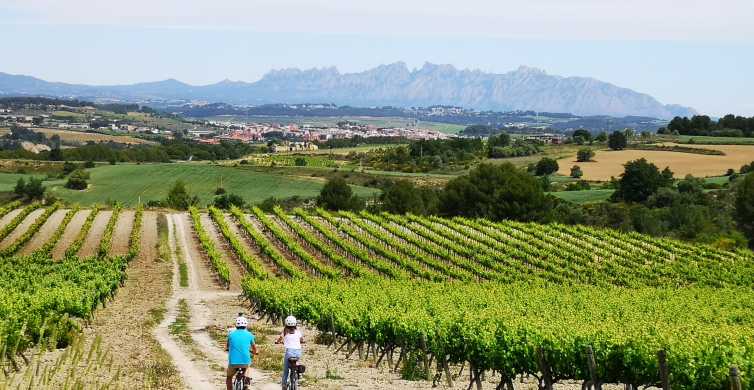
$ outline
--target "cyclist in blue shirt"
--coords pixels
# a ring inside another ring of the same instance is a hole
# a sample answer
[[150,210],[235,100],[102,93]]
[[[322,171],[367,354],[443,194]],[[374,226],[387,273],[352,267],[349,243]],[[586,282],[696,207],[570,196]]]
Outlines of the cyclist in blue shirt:
[[[246,378],[250,378],[250,374],[248,367],[253,363],[252,355],[257,355],[257,350],[255,342],[255,338],[253,334],[247,330],[248,320],[241,313],[236,320],[236,330],[228,334],[226,350],[229,354],[228,367],[226,373],[226,384],[227,390],[232,390],[232,384],[233,378],[238,368],[246,368],[245,374]],[[247,379],[247,383],[251,379]]]

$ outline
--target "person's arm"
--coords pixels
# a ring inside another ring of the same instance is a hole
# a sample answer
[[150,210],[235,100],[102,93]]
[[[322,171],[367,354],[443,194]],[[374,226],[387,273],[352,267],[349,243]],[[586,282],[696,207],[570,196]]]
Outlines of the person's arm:
[[255,343],[251,345],[251,351],[252,355],[256,358],[257,354],[258,356],[258,352],[257,348],[256,343]]
[[230,338],[229,337],[226,339],[226,343],[225,350],[226,352],[230,352],[229,351]]
[[275,342],[275,344],[281,344],[283,341],[285,333],[285,330],[283,330],[283,331],[280,335]]
[[305,344],[306,343],[304,339],[303,334],[299,331],[300,338],[300,342],[301,344]]

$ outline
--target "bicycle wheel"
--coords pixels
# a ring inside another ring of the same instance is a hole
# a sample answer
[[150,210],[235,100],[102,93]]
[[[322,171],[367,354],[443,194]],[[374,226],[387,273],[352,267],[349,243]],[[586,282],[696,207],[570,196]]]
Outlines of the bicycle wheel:
[[298,390],[298,373],[293,370],[290,371],[290,376],[288,390]]

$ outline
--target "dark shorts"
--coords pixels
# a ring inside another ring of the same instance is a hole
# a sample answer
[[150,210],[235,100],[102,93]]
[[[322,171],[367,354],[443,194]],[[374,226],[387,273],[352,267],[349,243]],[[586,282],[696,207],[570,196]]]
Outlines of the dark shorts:
[[249,365],[229,365],[226,371],[226,374],[227,378],[232,378],[236,373],[237,368],[247,368],[246,372],[245,370],[245,375],[247,378],[251,378],[249,367]]

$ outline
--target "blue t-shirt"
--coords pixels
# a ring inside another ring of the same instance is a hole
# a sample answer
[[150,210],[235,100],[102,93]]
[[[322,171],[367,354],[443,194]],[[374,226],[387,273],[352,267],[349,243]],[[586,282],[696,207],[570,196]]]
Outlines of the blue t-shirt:
[[251,364],[251,360],[250,347],[255,343],[255,336],[246,329],[236,329],[228,335],[229,363],[231,365],[247,365]]

